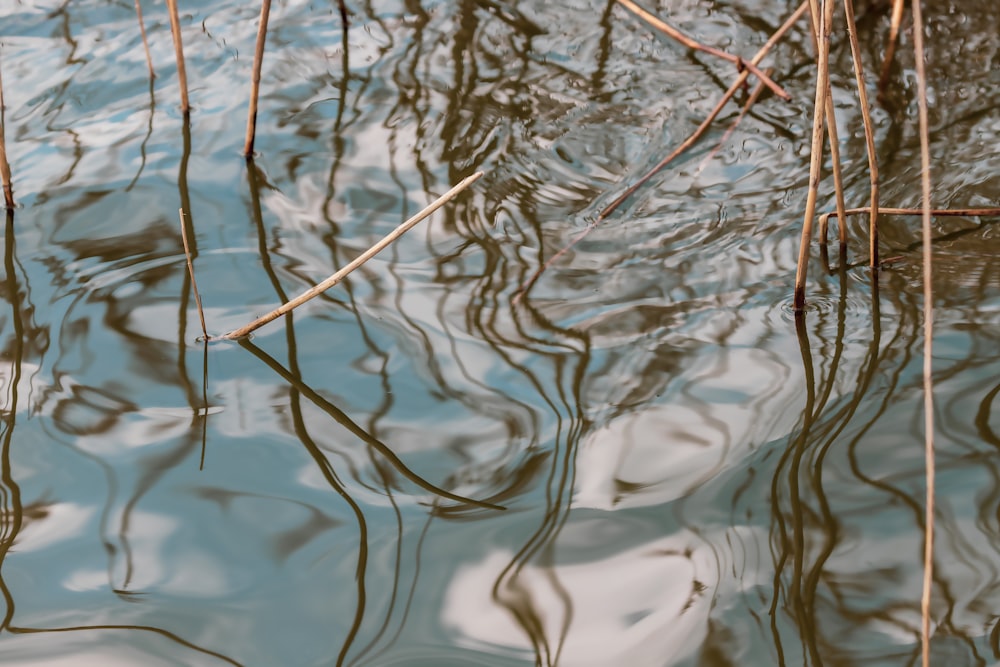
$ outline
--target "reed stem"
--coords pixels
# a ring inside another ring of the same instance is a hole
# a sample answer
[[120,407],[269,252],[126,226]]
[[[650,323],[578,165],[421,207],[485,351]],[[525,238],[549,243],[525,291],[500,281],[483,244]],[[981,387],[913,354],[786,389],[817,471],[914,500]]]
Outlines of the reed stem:
[[484,172],[477,172],[463,180],[418,213],[400,225],[351,262],[320,283],[310,288],[292,300],[244,326],[223,335],[218,338],[232,340],[244,337],[261,327],[291,311],[339,283],[351,273],[387,247],[417,224],[429,216],[451,200],[482,176]]
[[[794,309],[797,314],[804,312],[805,304],[805,281],[807,274],[810,240],[812,236],[813,220],[815,213],[818,189],[821,173],[824,131],[824,121],[829,85],[829,60],[830,34],[833,12],[833,0],[823,0],[823,11],[819,25],[820,29],[817,35],[817,74],[811,152],[809,184],[800,243],[794,291]],[[817,0],[809,0],[812,13],[817,14]]]
[[913,0],[912,5],[914,52],[915,56],[921,161],[923,289],[924,311],[923,381],[925,429],[925,467],[926,485],[923,586],[921,600],[921,651],[923,667],[930,667],[930,611],[933,577],[933,564],[935,489],[934,417],[932,365],[933,341],[933,311],[931,224],[931,194],[929,130],[921,0]]
[[254,146],[259,92],[262,64],[264,52],[271,0],[262,0],[251,82],[251,88],[245,141],[243,155],[247,157],[252,156]]
[[866,142],[866,150],[869,168],[870,189],[869,224],[869,255],[871,268],[877,268],[879,264],[878,238],[879,192],[879,172],[869,100],[866,88],[864,70],[862,61],[852,0],[844,0],[845,13],[859,99]]
[[143,45],[150,79],[155,79],[155,74],[143,18],[140,0],[135,0],[134,3],[138,22]]
[[11,178],[11,174],[6,152],[5,139],[5,122],[4,113],[5,107],[4,103],[2,75],[0,75],[0,187],[2,187],[5,207],[12,210],[15,206]]
[[166,0],[169,14],[177,64],[178,77],[180,89],[181,103],[181,110],[184,115],[188,115],[190,111],[184,54],[183,53],[183,43],[177,5],[177,0]]

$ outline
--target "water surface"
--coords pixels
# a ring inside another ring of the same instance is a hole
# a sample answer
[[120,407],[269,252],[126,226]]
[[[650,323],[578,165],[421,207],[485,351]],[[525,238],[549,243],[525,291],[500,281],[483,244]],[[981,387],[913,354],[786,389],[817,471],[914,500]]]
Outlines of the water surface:
[[[804,23],[767,60],[794,101],[766,97],[727,135],[739,107],[730,106],[704,140],[562,255],[608,203],[697,127],[735,75],[731,67],[656,36],[613,2],[349,2],[346,29],[335,3],[280,1],[271,11],[255,160],[240,157],[258,10],[246,2],[181,3],[192,113],[182,115],[169,24],[163,3],[143,4],[157,78],[150,82],[132,3],[90,0],[62,3],[24,0],[0,8],[6,134],[18,205],[4,235],[3,385],[0,655],[6,665],[51,665],[906,665],[918,656],[923,501],[922,304],[918,220],[885,218],[880,250],[895,261],[873,281],[866,268],[865,219],[850,219],[849,265],[824,271],[815,247],[808,316],[797,325],[789,301],[807,180],[812,51]],[[1000,438],[994,406],[1000,387],[1000,281],[996,219],[935,220],[935,385],[939,497],[932,647],[937,665],[1000,664]],[[996,3],[972,0],[928,8],[935,205],[987,206],[1000,199],[995,150],[1000,141],[1000,44]],[[196,271],[211,334],[232,330],[326,277],[460,179],[480,169],[487,174],[475,187],[327,294],[241,343],[203,344],[181,242],[178,209],[184,209],[194,234]],[[875,109],[885,205],[919,204],[915,88],[905,35],[891,90]],[[702,41],[750,56],[795,8],[783,1],[705,1],[649,6]],[[866,203],[868,174],[846,43],[835,38],[834,80],[849,205]],[[868,71],[878,68],[888,24],[884,9],[858,11]],[[833,207],[827,178],[821,207]]]

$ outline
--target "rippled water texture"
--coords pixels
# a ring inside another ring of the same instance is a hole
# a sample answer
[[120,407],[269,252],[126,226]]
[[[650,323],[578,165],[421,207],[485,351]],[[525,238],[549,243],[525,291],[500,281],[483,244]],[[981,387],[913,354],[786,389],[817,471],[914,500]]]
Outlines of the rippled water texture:
[[[766,95],[728,137],[739,106],[729,106],[703,141],[557,258],[613,198],[695,129],[736,75],[730,66],[658,37],[613,2],[349,1],[346,31],[335,2],[279,1],[271,11],[255,162],[240,158],[258,10],[252,1],[179,2],[193,113],[184,121],[165,6],[143,2],[157,78],[149,80],[132,2],[7,0],[0,7],[6,138],[19,206],[4,234],[0,554],[0,659],[6,665],[566,665],[908,665],[918,653],[923,501],[922,312],[918,219],[884,219],[882,256],[895,258],[874,284],[866,269],[865,219],[850,219],[849,267],[823,272],[815,245],[807,319],[797,328],[789,303],[805,193],[813,79],[806,23],[797,26],[767,61],[794,101]],[[1000,278],[996,219],[935,220],[935,380],[939,501],[932,645],[936,665],[1000,663]],[[994,0],[953,1],[927,7],[936,206],[987,206],[1000,200],[1000,12]],[[181,243],[178,208],[189,214],[209,332],[231,330],[326,277],[461,178],[477,170],[487,173],[471,190],[327,294],[244,342],[203,345]],[[905,33],[890,90],[875,109],[884,205],[917,206],[919,164],[910,35]],[[647,6],[704,41],[749,57],[795,8],[783,0],[685,0]],[[866,203],[868,172],[843,29],[834,34],[834,80],[849,206]],[[888,28],[886,9],[858,7],[867,71],[877,72]]]

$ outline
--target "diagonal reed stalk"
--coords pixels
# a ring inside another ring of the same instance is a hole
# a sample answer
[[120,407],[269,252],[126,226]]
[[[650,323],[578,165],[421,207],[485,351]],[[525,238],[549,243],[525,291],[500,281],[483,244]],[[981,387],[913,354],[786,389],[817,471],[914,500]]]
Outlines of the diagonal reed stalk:
[[151,80],[155,78],[155,74],[143,18],[140,0],[135,0],[134,3],[138,22],[143,45],[149,74]]
[[739,72],[747,69],[783,100],[789,101],[791,97],[783,88],[773,81],[767,73],[759,69],[755,62],[748,62],[740,57],[710,46],[705,45],[695,40],[644,9],[631,0],[617,0],[618,3],[650,25],[688,48],[721,58],[736,65]]
[[[877,223],[879,211],[879,171],[874,139],[874,134],[870,112],[870,106],[865,83],[865,79],[857,33],[856,22],[853,7],[853,0],[843,0],[851,49],[859,101],[866,141],[866,151],[868,160],[870,184],[869,229],[869,265],[873,268],[878,267],[878,230]],[[842,218],[839,226],[844,226]],[[825,232],[821,237],[825,239]]]
[[180,90],[181,102],[181,110],[184,115],[188,115],[190,111],[188,96],[188,89],[181,31],[177,5],[177,0],[166,0],[169,14],[172,34],[175,48],[175,52]]
[[[512,303],[517,303],[547,269],[598,226],[653,177],[698,141],[727,103],[745,83],[749,77],[751,71],[744,69],[730,86],[706,118],[686,140],[636,181],[599,213],[597,217],[565,246],[554,254],[527,279],[521,284],[512,299]],[[751,61],[754,65],[759,64],[779,41],[804,14],[808,9],[808,0],[804,0],[797,9],[767,41],[754,56]]]
[[931,191],[927,89],[924,55],[923,30],[921,0],[913,0],[912,7],[914,46],[918,100],[918,109],[921,161],[923,286],[924,316],[923,385],[925,421],[925,467],[926,483],[923,588],[921,599],[921,651],[923,667],[930,667],[930,611],[933,575],[935,476],[932,360],[933,344],[933,314],[931,231]]
[[248,157],[253,154],[257,114],[257,108],[262,67],[271,0],[262,0],[253,66],[247,124],[243,156]]
[[[829,87],[829,69],[830,31],[833,14],[833,0],[823,0],[823,10],[819,24],[817,56],[817,74],[811,152],[809,184],[800,245],[794,291],[794,309],[797,315],[803,313],[805,305],[805,280],[807,273],[810,240],[812,236],[813,219],[815,214],[818,187],[821,174],[824,128],[824,119]],[[816,0],[810,0],[814,15],[818,13],[816,9]]]
[[192,255],[188,239],[187,230],[183,208],[180,208],[179,213],[182,241],[187,266],[191,281],[194,296],[203,334],[205,340],[209,339],[200,293],[197,286],[193,264]]
[[477,172],[463,180],[418,213],[407,220],[355,259],[320,283],[310,288],[292,300],[244,326],[218,337],[218,339],[232,340],[244,337],[270,322],[288,313],[339,283],[352,272],[364,264],[416,225],[450,201],[482,176],[484,172]]

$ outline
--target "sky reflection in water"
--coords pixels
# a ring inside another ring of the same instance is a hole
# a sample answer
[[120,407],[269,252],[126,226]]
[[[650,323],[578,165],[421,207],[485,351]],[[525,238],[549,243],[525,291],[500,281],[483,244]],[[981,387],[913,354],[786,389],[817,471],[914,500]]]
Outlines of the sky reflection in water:
[[[609,3],[347,3],[352,22],[345,31],[336,5],[288,1],[272,9],[254,162],[239,158],[257,9],[228,1],[181,8],[193,112],[188,123],[181,113],[165,7],[143,6],[158,78],[149,83],[133,7],[87,0],[63,4],[24,1],[0,9],[6,136],[20,208],[7,217],[4,239],[2,502],[0,526],[0,659],[10,665],[524,665],[908,664],[917,653],[923,484],[919,237],[912,219],[884,219],[883,254],[903,258],[873,284],[864,269],[863,220],[851,220],[851,267],[812,272],[810,316],[798,328],[788,309],[806,175],[804,140],[811,86],[808,37],[798,30],[776,51],[776,78],[798,101],[763,100],[713,155],[734,109],[707,138],[541,274],[521,299],[518,290],[620,192],[700,123],[734,75],[724,64],[688,55]],[[1000,480],[997,393],[1000,297],[995,220],[943,219],[935,222],[939,503],[933,651],[940,664],[991,664],[1000,659],[996,625]],[[998,200],[998,37],[967,28],[1000,21],[991,2],[964,2],[930,18],[936,196],[942,205],[983,206]],[[201,344],[176,216],[183,207],[196,234],[196,267],[211,332],[229,331],[330,274],[463,176],[482,169],[483,182],[333,290],[244,343]],[[713,44],[752,53],[792,10],[779,1],[672,7],[669,20]],[[896,87],[877,110],[885,203],[914,205],[917,162],[911,82]],[[846,48],[834,47],[849,204],[867,199],[867,174]],[[885,16],[869,12],[859,24],[872,69],[885,33]]]

